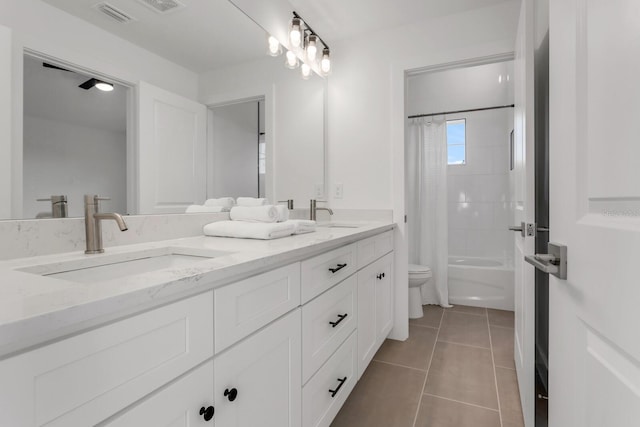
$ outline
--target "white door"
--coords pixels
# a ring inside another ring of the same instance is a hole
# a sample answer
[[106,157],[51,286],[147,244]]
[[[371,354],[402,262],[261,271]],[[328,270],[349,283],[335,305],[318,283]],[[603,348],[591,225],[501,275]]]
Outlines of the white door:
[[214,377],[215,421],[216,425],[226,427],[297,427],[301,425],[302,376],[301,371],[301,314],[299,308],[259,332],[220,354],[214,361]]
[[141,214],[164,213],[184,213],[187,206],[194,204],[202,204],[206,197],[206,107],[191,100],[143,82],[140,83],[138,95],[139,132],[138,169],[138,196],[139,204],[137,212]]
[[[511,191],[515,202],[514,215],[514,226],[520,226],[522,222],[532,224],[535,220],[534,129],[534,50],[533,27],[533,1],[525,0],[521,9],[516,43],[514,67],[514,150],[513,154],[514,168],[510,176]],[[535,272],[533,267],[524,261],[524,256],[533,254],[535,241],[533,236],[524,237],[518,232],[514,232],[515,248],[514,260],[515,278],[514,298],[515,320],[514,355],[524,420],[527,427],[534,426],[535,388]]]
[[640,259],[640,2],[636,0],[552,0],[550,7],[550,240],[568,247],[568,279],[562,281],[550,275],[549,402],[550,427],[637,427],[640,423],[640,283],[638,272]]

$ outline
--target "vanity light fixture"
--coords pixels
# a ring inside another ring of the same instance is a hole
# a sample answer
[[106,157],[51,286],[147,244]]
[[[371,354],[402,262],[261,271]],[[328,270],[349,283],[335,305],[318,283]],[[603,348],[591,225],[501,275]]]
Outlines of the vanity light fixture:
[[[301,72],[304,80],[311,78],[312,71],[325,76],[329,74],[331,70],[330,51],[329,47],[315,31],[294,11],[289,27],[289,49],[286,53],[286,57],[285,66],[290,69],[296,69],[302,61],[302,67]],[[268,54],[271,56],[278,56],[282,51],[282,47],[277,39],[272,36],[268,36]],[[322,56],[318,62],[318,53],[322,47]]]

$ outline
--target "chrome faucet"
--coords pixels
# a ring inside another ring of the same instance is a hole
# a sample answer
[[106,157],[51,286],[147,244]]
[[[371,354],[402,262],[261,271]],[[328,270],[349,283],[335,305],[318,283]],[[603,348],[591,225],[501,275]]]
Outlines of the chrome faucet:
[[333,211],[329,208],[323,207],[317,207],[317,202],[322,202],[324,201],[319,201],[315,199],[311,199],[310,202],[310,220],[316,220],[318,210],[326,210],[331,215],[333,215]]
[[68,204],[66,195],[51,195],[50,198],[44,199],[35,199],[38,201],[47,201],[51,202],[51,218],[66,218],[68,215]]
[[126,231],[128,228],[121,214],[115,213],[99,213],[99,201],[104,200],[110,200],[110,198],[101,198],[96,195],[84,195],[85,222],[86,240],[86,247],[85,254],[95,254],[104,252],[102,241],[101,221],[109,219],[115,221],[121,231]]

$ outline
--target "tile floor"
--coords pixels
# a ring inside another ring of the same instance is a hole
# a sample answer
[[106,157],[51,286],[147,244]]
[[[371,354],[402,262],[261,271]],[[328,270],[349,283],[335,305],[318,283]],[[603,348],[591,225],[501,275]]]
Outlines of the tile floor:
[[464,306],[446,309],[436,306],[424,306],[425,317],[410,321],[408,341],[386,340],[332,424],[332,427],[522,427],[523,423],[513,355],[513,312]]

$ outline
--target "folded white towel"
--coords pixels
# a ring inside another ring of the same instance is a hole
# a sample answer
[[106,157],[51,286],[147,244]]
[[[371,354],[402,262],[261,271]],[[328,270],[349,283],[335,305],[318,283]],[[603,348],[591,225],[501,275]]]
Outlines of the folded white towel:
[[239,206],[258,206],[267,205],[269,204],[267,199],[265,198],[242,197],[241,197],[238,197],[236,203]]
[[296,228],[295,224],[286,222],[278,223],[257,223],[238,221],[220,221],[205,225],[203,229],[205,236],[211,236],[256,239],[266,240],[279,238],[289,236],[293,234]]
[[296,229],[295,234],[303,234],[317,231],[316,230],[316,221],[310,220],[289,220],[284,223],[291,223],[295,225]]
[[278,222],[283,222],[288,220],[289,218],[289,211],[287,207],[283,205],[275,205],[276,208],[278,212]]
[[204,206],[221,206],[229,209],[234,206],[235,202],[234,198],[230,197],[221,197],[223,198],[218,198],[208,199],[205,201]]
[[274,205],[265,205],[263,206],[234,206],[230,212],[230,219],[235,221],[258,222],[262,222],[269,223],[278,221],[278,211]]
[[185,213],[216,213],[228,211],[228,209],[224,207],[220,206],[211,206],[193,205],[189,205],[186,210]]

